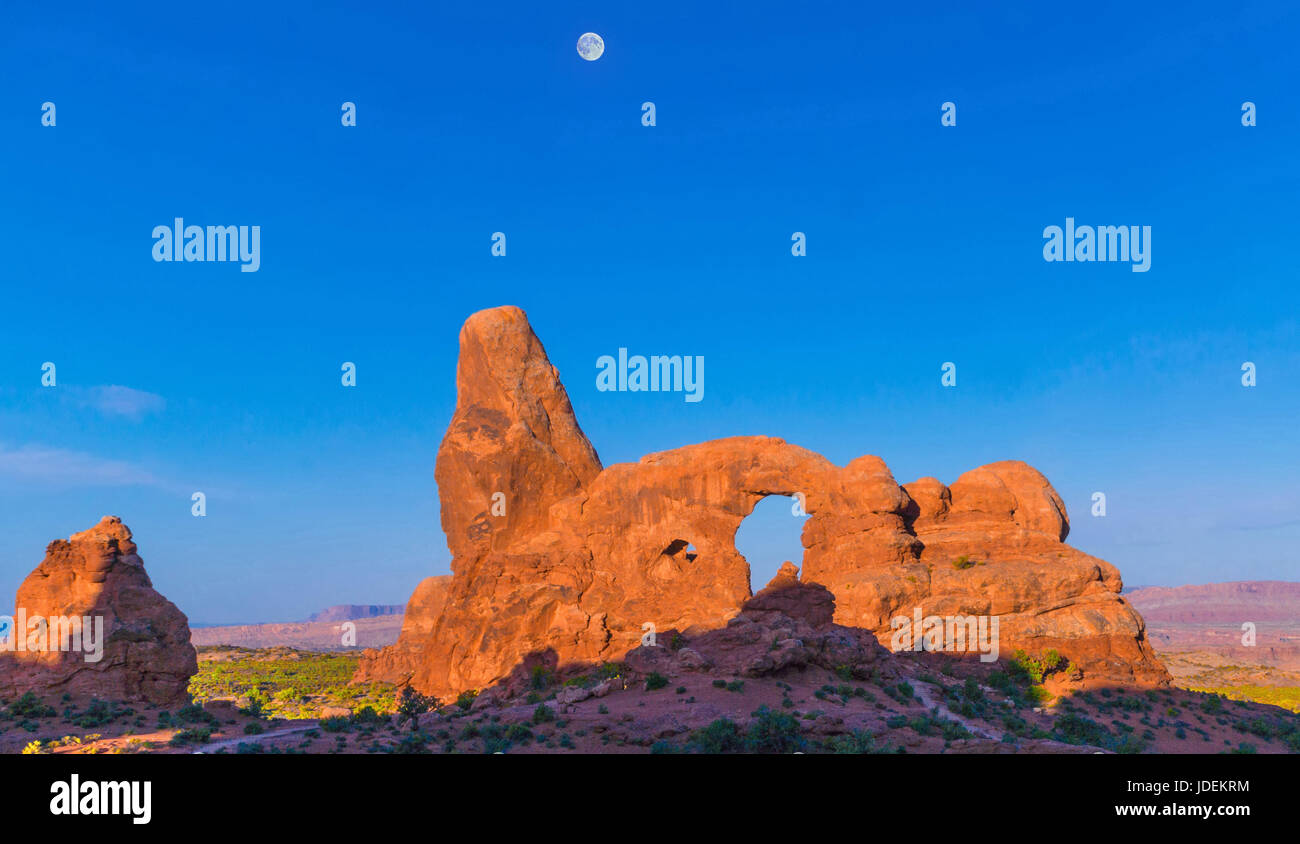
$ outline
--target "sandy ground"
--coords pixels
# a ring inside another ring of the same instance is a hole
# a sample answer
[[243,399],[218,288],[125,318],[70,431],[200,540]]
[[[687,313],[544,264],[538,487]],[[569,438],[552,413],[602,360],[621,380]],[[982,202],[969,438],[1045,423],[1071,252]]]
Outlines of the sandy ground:
[[[804,752],[851,747],[850,737],[866,737],[877,752],[944,753],[1094,753],[1099,747],[1066,744],[1047,738],[1009,736],[1002,715],[1023,719],[1021,734],[1036,728],[1048,734],[1059,717],[1084,717],[1120,736],[1144,737],[1146,753],[1216,753],[1232,751],[1247,743],[1260,753],[1289,751],[1282,741],[1244,733],[1239,726],[1252,720],[1294,717],[1273,706],[1227,702],[1206,712],[1208,696],[1172,688],[1151,693],[1110,691],[1053,700],[1044,706],[1012,709],[995,689],[980,686],[988,711],[973,717],[953,710],[947,688],[964,688],[967,676],[979,683],[984,669],[961,664],[951,677],[932,671],[935,664],[917,660],[903,674],[913,694],[896,699],[885,691],[897,681],[845,682],[824,669],[806,668],[779,678],[745,678],[738,692],[716,687],[711,673],[674,676],[665,687],[647,691],[643,681],[616,681],[608,694],[567,704],[518,700],[500,704],[479,702],[467,711],[455,706],[419,716],[417,731],[389,716],[372,722],[259,719],[241,715],[230,702],[214,702],[205,709],[216,723],[208,742],[175,746],[169,744],[177,728],[156,728],[158,709],[141,708],[117,722],[87,730],[60,718],[43,719],[34,734],[8,721],[0,722],[0,752],[16,753],[35,738],[83,736],[82,743],[53,748],[55,753],[355,753],[400,752],[465,753],[640,753],[684,750],[696,731],[723,717],[746,727],[759,707],[794,716]],[[945,738],[940,732],[942,719],[962,724],[972,734]],[[245,733],[252,722],[260,734]],[[537,695],[553,698],[555,689]]]

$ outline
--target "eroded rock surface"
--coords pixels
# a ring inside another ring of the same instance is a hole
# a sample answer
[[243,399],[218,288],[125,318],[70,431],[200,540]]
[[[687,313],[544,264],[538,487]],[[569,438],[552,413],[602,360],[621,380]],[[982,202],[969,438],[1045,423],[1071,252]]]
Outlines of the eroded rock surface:
[[[839,468],[818,454],[770,436],[734,437],[691,445],[604,468],[579,426],[558,375],[520,309],[507,306],[473,314],[461,330],[457,409],[439,452],[436,472],[453,571],[441,612],[424,611],[393,648],[368,653],[357,677],[409,682],[422,691],[444,697],[500,682],[531,659],[556,663],[619,660],[650,630],[698,634],[727,628],[750,598],[748,565],[733,543],[738,526],[765,495],[801,495],[806,512],[802,580],[785,570],[785,587],[820,588],[830,597],[834,624],[869,631],[888,646],[892,617],[912,615],[998,615],[1001,653],[1055,648],[1070,660],[1074,682],[1167,683],[1167,674],[1150,649],[1141,618],[1118,594],[1122,584],[1115,567],[1063,544],[1069,525],[1061,499],[1042,475],[1018,460],[995,463],[968,472],[948,487],[931,478],[901,487],[879,457],[863,456]],[[781,596],[779,578],[755,599],[788,617],[793,596]],[[805,593],[794,601],[824,613],[825,602]],[[804,617],[797,622],[814,630],[822,620]]]
[[405,684],[413,677],[426,651],[436,622],[442,613],[452,578],[448,575],[428,577],[421,581],[406,605],[398,642],[392,646],[365,650],[355,680],[360,683],[375,680]]

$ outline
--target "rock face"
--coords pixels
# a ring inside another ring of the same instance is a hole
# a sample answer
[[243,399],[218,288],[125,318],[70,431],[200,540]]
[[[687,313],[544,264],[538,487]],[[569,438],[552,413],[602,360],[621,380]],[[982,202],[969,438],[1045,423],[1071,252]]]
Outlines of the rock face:
[[366,650],[354,680],[361,683],[375,680],[407,684],[414,675],[424,654],[429,648],[429,640],[436,622],[442,613],[452,578],[448,575],[428,577],[421,581],[406,606],[398,642],[394,645],[383,648]]
[[650,629],[696,634],[724,628],[750,599],[749,566],[733,544],[737,528],[765,495],[802,495],[805,511],[803,581],[794,581],[793,565],[754,599],[777,610],[828,612],[824,600],[777,595],[780,585],[821,586],[832,602],[834,623],[869,631],[888,646],[893,617],[913,615],[998,615],[1001,651],[1057,649],[1070,660],[1076,682],[1167,683],[1167,674],[1150,649],[1141,618],[1118,594],[1122,584],[1114,567],[1063,544],[1068,528],[1063,502],[1040,473],[1020,462],[1001,462],[970,471],[948,487],[931,478],[900,487],[881,458],[865,455],[839,468],[820,455],[775,437],[734,437],[687,446],[604,468],[580,428],[556,371],[519,308],[503,307],[474,314],[461,330],[457,408],[438,454],[436,475],[454,571],[441,614],[427,614],[393,648],[367,654],[357,677],[406,681],[438,697],[488,687],[531,659],[562,663],[619,660]]
[[188,683],[198,666],[185,615],[153,588],[129,529],[116,517],[106,516],[93,528],[49,544],[45,558],[21,585],[16,595],[15,622],[28,619],[27,632],[36,616],[45,619],[51,635],[30,633],[23,646],[34,636],[58,648],[63,636],[55,632],[54,619],[81,619],[84,627],[98,630],[98,619],[103,619],[99,659],[87,661],[89,645],[83,635],[81,649],[18,650],[25,629],[16,623],[7,649],[0,653],[0,697],[33,691],[43,696],[69,694],[77,698],[93,697],[129,701],[136,700],[163,705],[189,702]]

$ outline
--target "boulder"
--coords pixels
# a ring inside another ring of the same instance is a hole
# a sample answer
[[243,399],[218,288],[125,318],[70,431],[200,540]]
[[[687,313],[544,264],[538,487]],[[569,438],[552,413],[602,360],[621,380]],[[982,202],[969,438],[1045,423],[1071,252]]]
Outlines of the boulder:
[[[46,619],[45,649],[19,649],[16,636],[9,639],[14,650],[0,650],[0,698],[32,691],[44,697],[68,694],[77,699],[98,698],[166,705],[189,703],[188,684],[198,665],[185,614],[154,589],[129,530],[117,516],[105,516],[95,527],[49,544],[44,559],[20,585],[15,602],[14,620],[26,619],[26,630],[32,631],[35,618]],[[98,655],[82,633],[80,648],[64,636],[64,623],[103,633]]]

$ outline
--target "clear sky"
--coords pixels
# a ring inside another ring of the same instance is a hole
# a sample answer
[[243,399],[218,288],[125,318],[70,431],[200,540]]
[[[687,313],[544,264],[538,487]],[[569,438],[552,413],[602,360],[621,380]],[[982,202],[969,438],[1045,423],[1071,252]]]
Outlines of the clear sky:
[[[505,303],[523,306],[561,373],[583,426],[606,464],[735,433],[780,435],[842,464],[861,454],[881,455],[901,483],[929,474],[948,482],[984,462],[1022,458],[1048,475],[1070,509],[1073,545],[1118,564],[1130,585],[1296,578],[1300,535],[1300,334],[1295,246],[1300,139],[1296,11],[1290,3],[1091,3],[1067,13],[1037,4],[540,3],[388,3],[60,4],[14,1],[0,23],[0,172],[5,317],[0,357],[0,596],[11,595],[51,542],[116,513],[133,529],[154,583],[197,623],[298,619],[329,603],[404,602],[421,576],[449,571],[433,476],[434,455],[453,408],[458,326],[472,311]],[[596,359],[622,346],[634,353],[705,356],[705,397],[596,391]],[[197,225],[260,225],[261,265],[153,262],[151,230],[180,216]],[[1044,227],[1081,224],[1152,226],[1152,265],[1044,262]],[[766,570],[798,552],[797,525],[784,499],[766,501],[739,543]],[[574,45],[586,30],[605,37],[604,57],[583,62]],[[358,364],[357,387],[340,386],[342,362]],[[1090,516],[1092,492],[1107,494],[1107,516]],[[1258,126],[1242,127],[1241,104],[1256,102]],[[940,367],[957,363],[957,387],[940,386]],[[57,387],[40,386],[44,361],[57,364]],[[1241,386],[1242,362],[1256,363],[1258,386]],[[957,104],[957,126],[939,125],[943,102]],[[357,104],[357,126],[341,126],[342,102]],[[192,492],[207,494],[207,516],[191,516]],[[794,231],[807,233],[807,256],[790,255]],[[495,231],[507,234],[507,256],[490,256]],[[56,126],[41,126],[43,102],[56,103]],[[657,126],[641,125],[644,101],[655,102]]]

